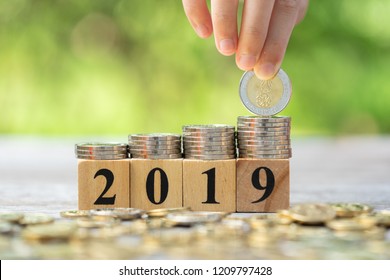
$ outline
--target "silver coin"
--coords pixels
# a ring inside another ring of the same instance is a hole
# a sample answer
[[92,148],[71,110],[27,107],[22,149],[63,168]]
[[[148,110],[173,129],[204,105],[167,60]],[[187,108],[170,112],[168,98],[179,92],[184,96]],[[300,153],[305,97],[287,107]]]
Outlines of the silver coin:
[[238,158],[243,158],[260,159],[287,159],[292,157],[292,155],[260,155],[262,156],[256,155],[249,155],[240,153],[238,156]]
[[173,155],[171,156],[177,157],[177,156],[182,154],[181,152],[177,152],[175,153],[133,153],[132,152],[131,157],[143,157],[148,158],[157,156],[158,157],[167,157]]
[[198,147],[202,147],[206,148],[211,147],[209,148],[217,147],[226,148],[231,147],[235,147],[235,141],[230,141],[232,142],[219,142],[188,142],[183,144],[184,149],[189,149]]
[[249,149],[240,149],[239,152],[242,153],[250,155],[251,154],[255,154],[262,155],[269,154],[273,155],[280,154],[291,154],[291,150],[290,148],[277,150],[260,150],[255,148],[251,149],[247,148]]
[[130,153],[132,156],[137,155],[162,155],[177,154],[181,154],[182,152],[181,150],[177,150],[167,151],[162,150],[146,151],[135,151],[135,150]]
[[236,154],[236,150],[232,150],[228,151],[185,151],[184,154],[185,156],[200,155],[198,156],[206,155],[234,155]]
[[239,150],[259,150],[263,151],[278,150],[282,150],[291,149],[291,146],[289,145],[270,146],[266,146],[262,145],[263,146],[250,145],[246,145],[244,146],[239,146]]
[[186,151],[227,151],[234,150],[237,148],[233,145],[231,146],[197,146],[187,147],[183,150]]
[[145,141],[135,140],[129,142],[129,147],[134,146],[143,146],[147,147],[152,146],[176,146],[174,145],[179,146],[181,145],[181,140],[169,141],[158,141],[154,140],[150,141]]
[[213,155],[201,155],[203,156],[195,155],[184,155],[185,160],[186,159],[190,159],[207,160],[223,160],[234,159],[237,157],[234,155],[221,155],[217,156]]
[[280,128],[291,128],[291,125],[288,123],[267,123],[265,124],[238,124],[237,126],[237,130],[244,129],[244,130],[247,129],[254,130],[261,129]]
[[237,138],[238,141],[246,140],[263,141],[283,141],[290,140],[290,135],[276,136],[257,136],[259,135],[253,136],[248,136],[246,135],[242,136],[241,135],[237,136]]
[[123,151],[92,151],[82,150],[80,151],[76,151],[76,155],[87,156],[87,155],[98,156],[111,156],[122,155],[126,155],[128,151],[127,150]]
[[250,133],[270,133],[279,132],[290,133],[291,130],[290,127],[280,127],[276,128],[240,128],[237,130],[237,134]]
[[194,142],[217,142],[215,143],[222,142],[229,142],[234,141],[235,137],[233,136],[231,137],[186,137],[183,139],[183,143]]
[[270,146],[287,145],[291,145],[291,140],[277,141],[269,141],[259,140],[261,141],[254,140],[250,139],[252,140],[237,140],[238,147],[239,146],[244,146],[248,145],[259,146]]
[[290,131],[289,130],[275,131],[251,131],[245,130],[247,131],[241,130],[237,132],[237,137],[245,135],[249,135],[258,136],[256,135],[263,136],[277,136],[290,135]]
[[286,73],[281,68],[276,76],[269,80],[262,80],[258,79],[253,71],[249,71],[245,72],[241,79],[239,87],[239,94],[242,102],[249,111],[255,114],[263,116],[272,116],[282,111],[287,105],[291,97],[292,89],[291,83]]
[[167,138],[169,139],[162,138],[152,139],[154,138],[146,139],[133,139],[129,137],[128,140],[131,144],[131,142],[138,143],[173,143],[180,142],[182,137],[180,135],[180,138]]
[[115,143],[91,142],[89,143],[81,143],[75,144],[75,150],[85,150],[102,151],[121,150],[119,151],[126,150],[128,146],[129,145],[122,143]]
[[176,146],[158,147],[146,147],[134,146],[129,149],[130,153],[132,151],[153,151],[151,152],[163,150],[164,151],[181,151],[181,146]]
[[160,153],[166,153],[164,154],[171,153],[177,153],[181,152],[181,148],[179,147],[175,147],[177,148],[167,149],[161,149],[163,148],[157,149],[150,149],[136,148],[132,148],[130,149],[130,153],[155,153],[153,154]]
[[213,124],[209,125],[189,125],[183,126],[182,131],[183,129],[183,133],[188,132],[195,132],[206,131],[221,132],[225,132],[234,131],[235,129],[235,127],[230,125],[220,124]]
[[266,117],[258,116],[239,116],[238,118],[238,122],[241,123],[280,123],[291,122],[291,117],[287,116],[270,116]]
[[128,154],[122,154],[120,155],[79,155],[75,156],[79,159],[94,160],[117,160],[124,159],[128,158]]
[[142,154],[144,155],[138,154],[131,154],[131,157],[135,159],[178,159],[183,158],[183,156],[180,152],[180,154],[176,154],[158,155],[148,155]]
[[235,131],[223,132],[211,132],[206,131],[208,132],[184,132],[183,135],[183,139],[190,137],[195,138],[214,137],[222,137],[227,138],[236,136],[235,135]]
[[133,134],[129,135],[129,139],[134,140],[164,140],[162,139],[169,140],[177,140],[181,139],[181,135],[180,134],[166,133],[150,133],[148,134]]

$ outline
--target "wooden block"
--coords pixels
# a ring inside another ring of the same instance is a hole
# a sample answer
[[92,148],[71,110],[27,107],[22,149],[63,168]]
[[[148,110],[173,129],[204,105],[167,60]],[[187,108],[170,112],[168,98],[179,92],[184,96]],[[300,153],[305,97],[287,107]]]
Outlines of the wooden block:
[[183,204],[186,208],[188,206],[195,211],[211,211],[234,212],[236,211],[236,160],[201,160],[183,159]]
[[78,160],[78,206],[80,210],[85,210],[103,208],[130,207],[130,159],[125,159],[121,160]]
[[183,159],[132,159],[131,170],[131,203],[132,207],[147,210],[161,208],[182,207],[182,181]]
[[275,212],[278,210],[289,208],[290,187],[289,172],[289,159],[237,159],[237,212]]

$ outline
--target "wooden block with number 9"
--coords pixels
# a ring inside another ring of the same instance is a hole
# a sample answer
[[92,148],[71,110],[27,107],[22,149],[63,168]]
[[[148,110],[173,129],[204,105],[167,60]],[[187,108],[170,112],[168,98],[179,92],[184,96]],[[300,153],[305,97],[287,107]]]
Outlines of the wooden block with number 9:
[[289,174],[289,159],[251,159],[241,158],[237,160],[237,212],[275,212],[278,210],[289,208],[290,187]]
[[124,159],[122,160],[78,160],[78,208],[81,210],[85,210],[103,208],[125,208],[130,207],[130,159]]

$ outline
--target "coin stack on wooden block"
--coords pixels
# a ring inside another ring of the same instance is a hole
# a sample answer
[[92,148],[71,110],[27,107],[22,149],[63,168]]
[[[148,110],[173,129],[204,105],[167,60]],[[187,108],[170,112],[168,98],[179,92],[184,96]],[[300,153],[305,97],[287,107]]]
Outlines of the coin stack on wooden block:
[[252,71],[246,72],[243,76],[240,83],[240,97],[245,107],[258,116],[244,117],[239,117],[237,125],[237,141],[239,157],[237,161],[237,212],[275,212],[289,207],[290,182],[289,177],[289,160],[291,153],[290,133],[291,121],[290,117],[279,117],[273,116],[286,108],[291,96],[291,83],[286,73],[281,69],[274,78],[266,81],[258,79]]
[[78,160],[78,206],[80,210],[85,210],[101,208],[130,207],[130,161],[128,158],[128,151],[127,144],[117,143],[82,143],[76,145],[75,153]]
[[181,207],[183,204],[182,192],[183,194],[182,181],[183,169],[181,147],[181,135],[175,134],[161,134],[155,133],[153,134],[133,134],[129,136],[129,150],[132,158],[131,173],[135,175],[131,177],[131,206],[137,208],[141,208],[145,210],[165,208]]
[[147,210],[186,207],[194,211],[238,212],[275,212],[289,207],[289,159],[291,155],[290,133],[291,121],[290,117],[274,116],[286,107],[291,96],[291,84],[285,72],[281,69],[273,79],[265,81],[257,79],[253,71],[245,72],[240,83],[240,97],[246,108],[258,116],[242,116],[238,118],[237,131],[233,125],[183,125],[183,135],[164,133],[142,134],[130,134],[128,144],[76,144],[76,155],[79,160],[78,166],[79,184],[79,209],[131,207]]
[[189,206],[192,210],[219,211],[236,212],[236,164],[235,127],[226,125],[190,125],[183,127],[183,150],[184,154],[183,169],[183,200],[184,206]]

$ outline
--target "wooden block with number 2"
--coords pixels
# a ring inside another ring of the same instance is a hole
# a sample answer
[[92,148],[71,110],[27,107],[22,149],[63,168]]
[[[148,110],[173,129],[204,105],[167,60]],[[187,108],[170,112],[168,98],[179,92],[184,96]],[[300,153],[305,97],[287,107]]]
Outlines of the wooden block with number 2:
[[79,204],[78,206],[80,210],[85,210],[103,208],[125,208],[130,207],[130,159],[124,159],[122,160],[78,160],[78,186]]

